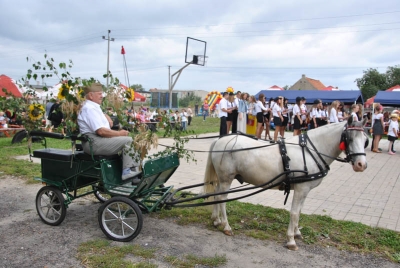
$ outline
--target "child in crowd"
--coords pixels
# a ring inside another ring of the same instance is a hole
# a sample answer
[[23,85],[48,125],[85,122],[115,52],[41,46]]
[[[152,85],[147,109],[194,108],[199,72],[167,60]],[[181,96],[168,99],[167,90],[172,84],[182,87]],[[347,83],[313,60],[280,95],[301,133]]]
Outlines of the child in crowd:
[[398,123],[398,115],[396,114],[391,114],[390,117],[390,121],[388,133],[388,140],[390,141],[389,144],[388,151],[390,155],[394,155],[395,153],[393,150],[394,141],[398,139],[399,124]]
[[2,111],[0,111],[0,126],[4,128],[7,128],[8,118],[6,117],[4,112]]
[[188,117],[188,115],[185,109],[182,109],[182,112],[180,113],[181,123],[181,129],[184,131],[186,131],[187,127]]

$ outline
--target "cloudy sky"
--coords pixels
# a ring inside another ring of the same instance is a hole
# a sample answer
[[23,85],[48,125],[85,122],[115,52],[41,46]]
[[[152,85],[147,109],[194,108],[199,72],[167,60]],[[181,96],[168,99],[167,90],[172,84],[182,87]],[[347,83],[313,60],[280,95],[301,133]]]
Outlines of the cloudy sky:
[[[206,41],[208,61],[205,67],[192,65],[184,69],[174,89],[195,89],[224,91],[228,87],[254,94],[273,85],[293,85],[302,75],[319,80],[327,86],[332,85],[344,90],[358,89],[353,80],[363,76],[363,71],[373,67],[384,73],[387,67],[400,64],[400,8],[398,0],[345,0],[335,1],[307,0],[258,1],[226,0],[104,1],[70,1],[38,0],[34,1],[0,0],[1,13],[0,20],[0,72],[17,80],[24,76],[33,62],[42,61],[45,52],[57,62],[73,61],[74,65],[70,71],[73,76],[85,78],[93,77],[105,83],[103,76],[107,69],[107,41],[102,39],[111,30],[110,37],[115,39],[110,45],[110,71],[125,84],[123,58],[120,47],[125,46],[125,55],[130,84],[142,84],[145,89],[155,88],[168,89],[168,65],[173,73],[185,65],[186,38],[190,37]],[[56,79],[47,79],[47,85],[56,84]],[[193,46],[192,50],[199,49]]]

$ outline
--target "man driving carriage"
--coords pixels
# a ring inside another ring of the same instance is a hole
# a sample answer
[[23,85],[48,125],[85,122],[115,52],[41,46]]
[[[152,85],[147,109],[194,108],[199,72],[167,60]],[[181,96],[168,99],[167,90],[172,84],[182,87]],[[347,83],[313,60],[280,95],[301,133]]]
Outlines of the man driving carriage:
[[[113,122],[110,117],[101,110],[100,104],[102,103],[103,95],[103,86],[99,83],[94,83],[84,88],[86,100],[83,105],[77,119],[80,131],[80,133],[89,137],[90,139],[92,150],[94,155],[111,155],[120,153],[122,150],[122,158],[123,164],[122,179],[135,178],[141,173],[138,169],[138,163],[134,161],[132,156],[135,155],[133,148],[131,148],[132,140],[127,130],[113,130],[111,129]],[[83,142],[82,144],[84,152],[90,154],[91,150],[89,142]],[[135,184],[141,181],[137,178],[136,178],[131,182]]]

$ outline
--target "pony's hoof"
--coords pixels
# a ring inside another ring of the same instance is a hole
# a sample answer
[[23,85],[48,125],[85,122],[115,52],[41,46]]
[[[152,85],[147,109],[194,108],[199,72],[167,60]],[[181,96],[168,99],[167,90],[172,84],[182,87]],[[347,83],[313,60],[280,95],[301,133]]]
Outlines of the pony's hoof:
[[293,237],[296,239],[301,239],[302,241],[303,237],[301,234],[298,234]]
[[290,250],[297,251],[298,249],[297,245],[295,244],[287,244],[287,248]]
[[233,234],[232,230],[224,230],[223,232],[224,234],[229,236],[233,236]]

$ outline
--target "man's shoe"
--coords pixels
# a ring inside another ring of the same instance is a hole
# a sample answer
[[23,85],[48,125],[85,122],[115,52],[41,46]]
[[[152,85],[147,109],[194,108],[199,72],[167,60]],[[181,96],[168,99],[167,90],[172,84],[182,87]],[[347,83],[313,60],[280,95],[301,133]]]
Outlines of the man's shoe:
[[135,171],[129,170],[129,171],[125,173],[122,175],[122,179],[124,180],[135,177],[141,174],[141,172],[139,171]]
[[380,148],[378,148],[378,151],[382,152],[382,149]]
[[135,178],[133,179],[132,180],[132,185],[136,185],[140,183],[141,180],[139,178]]

